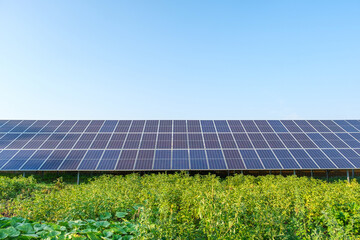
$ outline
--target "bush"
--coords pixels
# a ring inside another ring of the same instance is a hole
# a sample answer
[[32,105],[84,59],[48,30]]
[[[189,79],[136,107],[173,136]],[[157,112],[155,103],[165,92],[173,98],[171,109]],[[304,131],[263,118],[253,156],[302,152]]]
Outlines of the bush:
[[270,175],[257,177],[240,175],[233,176],[222,179],[214,175],[192,177],[185,174],[157,174],[140,176],[135,174],[125,176],[115,176],[105,175],[97,177],[85,184],[75,185],[65,185],[60,188],[46,192],[37,190],[28,198],[15,198],[8,201],[10,206],[9,211],[12,215],[25,217],[33,221],[38,221],[42,220],[52,222],[63,220],[98,218],[103,212],[108,212],[113,215],[119,211],[129,211],[126,220],[135,222],[139,227],[139,239],[306,239],[355,239],[360,237],[360,187],[356,180],[350,183],[340,180],[330,183],[316,179],[292,176],[287,177]]

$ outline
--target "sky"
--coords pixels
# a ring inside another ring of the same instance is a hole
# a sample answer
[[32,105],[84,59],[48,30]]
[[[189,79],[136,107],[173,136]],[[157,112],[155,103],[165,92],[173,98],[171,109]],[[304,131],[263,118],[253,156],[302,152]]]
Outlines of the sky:
[[0,119],[360,119],[360,1],[304,0],[287,1],[247,0],[242,1],[182,0],[105,1],[77,0],[32,1],[24,0],[0,0]]

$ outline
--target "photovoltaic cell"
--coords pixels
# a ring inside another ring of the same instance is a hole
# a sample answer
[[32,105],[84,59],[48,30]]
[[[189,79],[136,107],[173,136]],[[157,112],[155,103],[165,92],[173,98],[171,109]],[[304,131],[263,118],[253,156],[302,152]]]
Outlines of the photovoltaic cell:
[[260,161],[260,160],[255,151],[256,150],[240,150],[241,156],[242,154],[242,159],[243,159],[246,166],[246,169],[265,169]]
[[263,135],[267,142],[271,149],[272,148],[276,149],[281,148],[285,148],[285,146],[281,141],[279,137],[278,138],[277,134],[273,133],[264,133]]
[[348,124],[349,123],[358,130],[360,130],[360,122],[357,120],[347,120]]
[[211,149],[220,148],[220,144],[218,139],[217,134],[213,134],[209,133],[203,135],[206,148]]
[[279,149],[272,150],[283,167],[285,169],[297,169],[301,168],[300,166],[290,153],[288,150],[284,150],[284,149],[281,150]]
[[227,169],[225,162],[224,157],[221,150],[206,150],[207,155],[208,159],[209,167],[211,169]]
[[259,132],[259,130],[255,124],[254,121],[250,120],[245,120],[241,121],[241,122],[247,133],[248,132]]
[[202,134],[192,133],[193,134],[188,134],[189,148],[192,149],[200,149],[204,148],[204,144]]
[[260,131],[261,132],[265,133],[268,132],[274,132],[274,131],[267,121],[263,120],[256,120],[254,121],[256,125]]
[[17,154],[2,167],[2,170],[16,170],[20,169],[21,166],[34,154],[35,150],[20,150]]
[[301,148],[300,144],[296,141],[294,137],[289,133],[279,133],[278,135],[279,137],[287,148]]
[[283,120],[281,121],[284,126],[290,131],[288,132],[302,132],[302,130],[291,120]]
[[21,170],[37,170],[45,161],[50,155],[52,152],[52,150],[37,150],[31,157],[21,168]]
[[158,136],[157,145],[157,149],[171,149],[172,143],[172,134],[166,133],[167,134],[161,133],[159,133]]
[[343,132],[345,131],[336,124],[332,121],[330,120],[321,120],[322,123],[329,129],[333,132]]
[[317,147],[306,134],[302,133],[294,133],[293,135],[294,137],[303,148],[317,148]]
[[45,162],[40,168],[42,170],[57,170],[68,154],[69,152],[69,150],[54,150],[47,160]]
[[127,133],[129,130],[131,123],[131,121],[129,120],[121,120],[117,122],[119,123],[118,124],[115,129],[114,132],[123,133]]
[[154,133],[158,132],[159,121],[155,120],[148,120],[145,125],[144,132],[149,133]]
[[79,120],[81,121],[77,121],[75,125],[71,128],[70,132],[82,133],[88,126],[90,123],[90,121],[88,120]]
[[294,157],[303,169],[315,169],[319,168],[311,158],[305,151],[306,150],[300,149],[291,149],[289,150]]
[[123,150],[121,153],[118,163],[116,167],[117,170],[131,170],[135,167],[134,166],[137,155],[138,150]]
[[109,120],[105,121],[100,130],[100,132],[111,132],[109,133],[113,132],[118,122],[119,121],[112,120]]
[[154,150],[139,150],[139,151],[137,159],[135,166],[135,169],[142,170],[152,169],[154,158]]
[[275,156],[271,150],[257,150],[257,152],[263,164],[266,169],[282,169],[282,167],[277,160],[276,156]]
[[358,130],[351,125],[347,122],[344,120],[335,120],[333,121],[343,129],[348,132],[359,132],[359,130]]
[[172,121],[170,120],[160,120],[159,131],[160,132],[172,132]]
[[274,130],[274,131],[279,133],[288,132],[288,131],[280,121],[276,120],[270,120],[268,121],[271,126]]
[[97,167],[98,170],[114,170],[120,155],[121,150],[105,150],[103,155]]
[[331,144],[336,148],[349,148],[344,142],[333,133],[322,133],[322,136],[330,142],[330,144]]
[[347,133],[337,133],[336,135],[348,145],[349,147],[354,148],[360,148],[360,142],[359,142],[350,135]]
[[224,133],[231,132],[229,127],[227,123],[227,121],[223,120],[216,120],[214,121],[216,128],[217,132],[220,132],[218,133],[222,132]]
[[196,120],[188,120],[187,123],[188,128],[188,132],[195,133],[193,132],[197,133],[201,133],[201,130],[200,121]]
[[78,167],[78,170],[95,170],[104,151],[102,150],[88,150],[86,154]]
[[77,169],[86,152],[86,150],[72,150],[68,155],[59,168],[59,170],[68,170]]
[[231,148],[236,149],[237,147],[237,146],[233,138],[232,134],[228,133],[219,133],[219,137],[222,148],[225,149]]
[[346,158],[357,168],[359,168],[360,166],[360,157],[356,152],[351,149],[339,149],[338,151]]
[[319,132],[331,132],[325,125],[318,120],[309,120],[309,122],[308,120],[309,124]]
[[255,148],[269,148],[269,147],[262,135],[263,134],[257,133],[249,133],[248,135],[252,143]]
[[11,130],[10,132],[22,132],[26,131],[29,127],[35,123],[35,120],[26,120],[24,121],[23,121]]
[[229,170],[234,169],[232,170],[239,169],[245,169],[245,166],[240,155],[239,151],[237,150],[223,150],[224,156]]
[[338,166],[338,168],[345,168],[350,169],[355,167],[341,154],[335,149],[323,149],[323,151],[327,156],[328,158],[332,160],[332,162]]
[[206,155],[205,150],[190,150],[190,161],[191,169],[197,170],[201,170],[208,169],[208,167]]
[[178,132],[185,133],[187,132],[187,128],[186,121],[184,120],[175,120],[174,123],[174,132]]
[[320,148],[332,148],[334,147],[330,144],[329,143],[323,136],[318,133],[308,133],[308,137]]
[[18,151],[19,150],[4,150],[0,152],[0,169],[15,155]]
[[242,125],[240,121],[238,120],[229,120],[228,123],[230,128],[232,132],[237,133],[245,132],[245,130]]
[[155,156],[153,169],[156,170],[160,170],[171,169],[171,150],[156,150]]
[[307,121],[303,120],[296,120],[294,121],[297,125],[298,126],[299,126],[303,132],[310,133],[317,132],[316,129],[313,128]]
[[252,144],[250,140],[247,135],[248,134],[242,133],[234,133],[234,137],[239,149],[242,149],[253,148]]
[[327,169],[335,169],[337,168],[329,159],[321,150],[317,149],[307,149],[306,151],[316,163],[320,168]]
[[172,165],[172,169],[177,170],[185,169],[189,169],[189,160],[188,151],[186,150],[173,150]]
[[202,130],[204,133],[207,132],[216,132],[216,131],[213,121],[207,120],[202,120],[201,122]]

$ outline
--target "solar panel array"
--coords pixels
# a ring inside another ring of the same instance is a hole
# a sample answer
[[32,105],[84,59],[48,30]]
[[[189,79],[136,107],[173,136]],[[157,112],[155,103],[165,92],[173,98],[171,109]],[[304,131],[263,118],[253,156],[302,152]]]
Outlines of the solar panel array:
[[349,169],[360,168],[360,121],[355,120],[249,120],[105,120],[0,120],[0,171],[139,171],[162,170],[239,170],[320,169]]

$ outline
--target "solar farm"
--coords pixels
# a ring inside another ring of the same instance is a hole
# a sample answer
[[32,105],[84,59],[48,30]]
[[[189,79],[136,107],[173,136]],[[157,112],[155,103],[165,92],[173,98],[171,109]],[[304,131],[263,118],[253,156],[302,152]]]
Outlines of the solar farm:
[[356,120],[268,120],[213,120],[92,120],[0,120],[0,171],[158,171],[178,171],[182,170],[193,171],[298,170],[344,170],[360,168],[360,121]]
[[0,239],[358,239],[360,235],[360,186],[358,182],[360,163],[360,121],[356,120],[0,120]]

